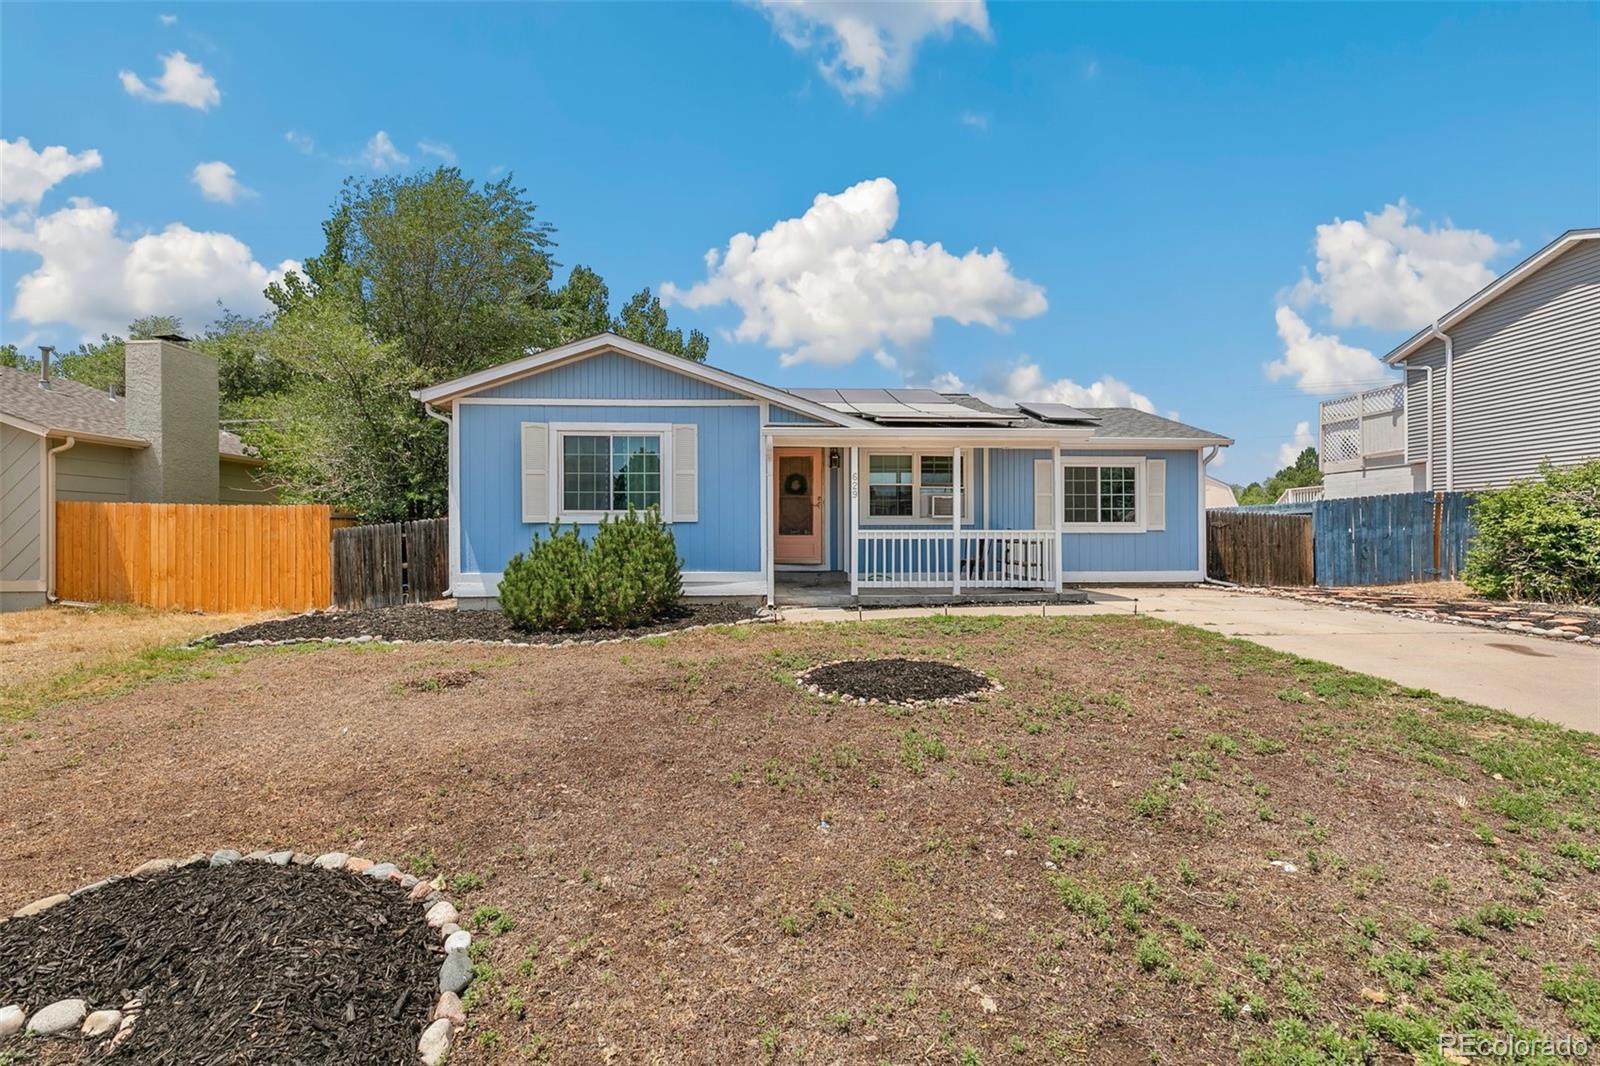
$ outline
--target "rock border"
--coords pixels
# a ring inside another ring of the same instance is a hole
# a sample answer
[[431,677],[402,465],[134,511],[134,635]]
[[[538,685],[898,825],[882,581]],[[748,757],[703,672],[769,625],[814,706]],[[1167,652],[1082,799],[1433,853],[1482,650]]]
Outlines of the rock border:
[[[365,634],[348,637],[291,638],[287,639],[216,642],[215,635],[196,637],[178,646],[183,649],[269,647],[311,644],[380,644],[397,646],[410,645],[476,645],[498,647],[544,648],[554,649],[634,642],[712,628],[760,624],[775,624],[781,621],[775,612],[769,615],[765,607],[754,616],[729,622],[705,623],[648,633],[592,639],[568,639],[561,641],[522,641],[475,638],[424,639],[386,638]],[[324,612],[311,611],[285,617],[296,618]]]
[[[446,883],[442,873],[429,881],[401,871],[395,863],[378,861],[337,851],[317,855],[289,850],[258,850],[243,854],[228,847],[209,853],[195,853],[183,859],[160,858],[148,860],[129,871],[31,902],[0,922],[37,915],[73,898],[90,893],[121,880],[144,878],[204,864],[214,868],[240,862],[264,862],[279,866],[298,865],[340,871],[395,885],[423,909],[424,922],[439,935],[444,958],[439,970],[437,998],[419,1042],[417,1060],[424,1066],[440,1066],[447,1058],[456,1037],[466,1020],[461,995],[472,981],[473,967],[469,952],[473,935],[460,926],[461,913],[444,894]],[[117,1008],[92,1010],[84,999],[64,999],[42,1006],[29,1015],[17,1004],[0,1004],[0,1040],[22,1033],[93,1040],[110,1036],[107,1053],[127,1040],[144,1005],[137,997]]]
[[1004,686],[984,672],[963,664],[937,659],[894,656],[906,661],[934,663],[945,666],[954,666],[972,673],[986,681],[986,687],[959,696],[903,701],[861,697],[838,691],[824,689],[809,682],[810,675],[825,668],[841,664],[876,660],[859,658],[840,660],[833,660],[815,664],[795,674],[795,684],[803,690],[817,697],[860,706],[893,706],[911,708],[935,706],[947,706],[978,701],[994,693],[1004,691]]
[[1590,646],[1600,650],[1600,639],[1589,635],[1539,627],[1533,623],[1521,620],[1503,621],[1471,618],[1411,608],[1370,603],[1354,598],[1345,599],[1335,596],[1321,596],[1309,595],[1294,589],[1271,586],[1255,587],[1240,586],[1237,591],[1256,592],[1300,602],[1345,609],[1355,609],[1442,624],[1470,626]]

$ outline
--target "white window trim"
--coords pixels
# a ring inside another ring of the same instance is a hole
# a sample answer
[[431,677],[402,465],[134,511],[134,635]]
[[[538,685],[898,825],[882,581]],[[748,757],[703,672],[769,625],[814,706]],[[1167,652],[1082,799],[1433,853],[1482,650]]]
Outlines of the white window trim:
[[[858,520],[861,526],[926,526],[951,527],[951,517],[908,516],[874,516],[870,514],[870,460],[873,455],[910,455],[913,459],[913,475],[912,486],[914,506],[921,498],[921,457],[926,456],[952,457],[954,449],[881,447],[861,450],[859,456],[860,511]],[[972,523],[974,511],[972,486],[973,470],[973,448],[962,448],[961,475],[962,525]]]
[[1066,500],[1065,467],[1134,467],[1134,501],[1135,521],[1131,523],[1099,522],[1071,522],[1063,520],[1060,528],[1065,532],[1078,533],[1146,533],[1147,509],[1144,497],[1146,489],[1146,457],[1138,456],[1063,456],[1060,490],[1061,515],[1065,515]]
[[653,436],[658,438],[661,470],[661,515],[663,523],[671,524],[672,423],[563,423],[551,422],[549,427],[554,439],[550,450],[549,467],[553,498],[551,512],[555,521],[594,525],[606,517],[615,518],[626,517],[626,510],[596,510],[578,511],[565,509],[564,440],[565,436]]

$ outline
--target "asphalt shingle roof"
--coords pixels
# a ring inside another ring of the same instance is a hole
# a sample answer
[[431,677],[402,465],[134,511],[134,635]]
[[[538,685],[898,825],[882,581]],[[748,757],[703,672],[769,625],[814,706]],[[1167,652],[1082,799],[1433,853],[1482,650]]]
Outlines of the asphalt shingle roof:
[[[1081,411],[1097,421],[1078,424],[1092,428],[1092,439],[1230,440],[1223,435],[1133,408],[1119,407],[1080,407]],[[1031,428],[1047,428],[1072,424],[1047,422],[1029,416],[1012,406],[996,406],[971,395],[962,393],[944,393],[950,401],[987,413],[1007,413],[1015,415],[1019,424]]]
[[[126,400],[64,378],[52,378],[48,388],[41,388],[37,374],[9,367],[0,367],[0,412],[43,427],[47,430],[86,434],[125,442],[131,446],[149,443],[126,428]],[[219,429],[219,454],[248,458],[252,453],[236,435]]]

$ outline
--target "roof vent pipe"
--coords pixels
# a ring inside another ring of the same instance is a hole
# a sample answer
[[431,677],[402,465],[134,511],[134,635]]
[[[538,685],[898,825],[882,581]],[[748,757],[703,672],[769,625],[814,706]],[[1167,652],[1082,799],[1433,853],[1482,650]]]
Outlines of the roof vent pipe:
[[40,370],[39,387],[44,388],[49,388],[50,361],[54,350],[53,346],[41,345],[39,349],[40,353]]

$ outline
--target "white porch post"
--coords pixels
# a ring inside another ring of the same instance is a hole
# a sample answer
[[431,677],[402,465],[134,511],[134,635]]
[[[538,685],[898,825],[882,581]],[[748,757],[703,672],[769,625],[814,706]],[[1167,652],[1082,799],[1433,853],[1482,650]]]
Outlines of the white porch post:
[[1064,554],[1062,541],[1064,516],[1064,469],[1059,442],[1052,445],[1053,467],[1053,480],[1052,495],[1054,518],[1054,535],[1052,539],[1052,556],[1055,564],[1054,589],[1058,595],[1063,589],[1063,570]]
[[953,450],[953,501],[951,557],[953,594],[958,596],[961,590],[960,575],[960,543],[962,512],[962,450],[958,444]]
[[851,446],[849,450],[849,466],[848,479],[849,502],[848,507],[849,515],[848,560],[847,569],[849,577],[850,594],[854,598],[858,593],[858,575],[859,491],[859,447]]
[[761,560],[766,589],[766,601],[769,608],[775,604],[775,585],[772,517],[773,513],[773,441],[770,433],[762,433],[761,479]]

